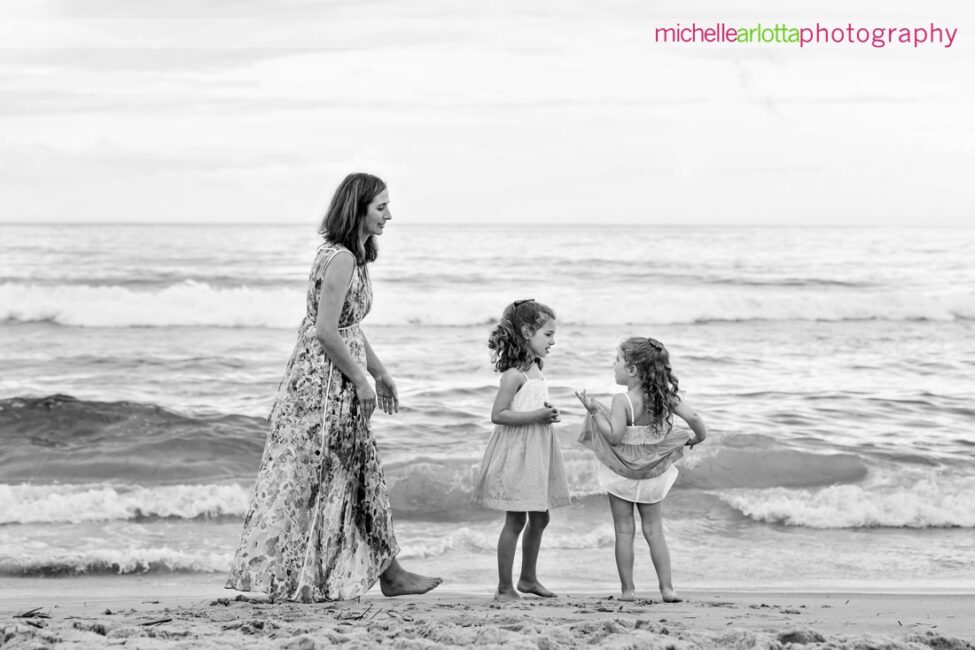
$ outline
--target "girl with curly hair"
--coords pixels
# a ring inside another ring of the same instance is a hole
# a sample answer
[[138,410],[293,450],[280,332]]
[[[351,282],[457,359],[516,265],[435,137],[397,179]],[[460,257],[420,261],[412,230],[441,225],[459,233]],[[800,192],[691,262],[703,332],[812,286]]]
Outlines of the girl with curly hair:
[[[684,446],[692,447],[707,438],[707,428],[703,420],[678,392],[678,379],[672,372],[669,355],[664,345],[655,339],[635,337],[624,341],[618,349],[614,369],[615,382],[627,388],[626,392],[615,395],[609,409],[584,392],[576,393],[590,415],[579,441],[592,448],[599,460],[596,479],[607,492],[614,522],[616,562],[621,582],[622,600],[635,600],[635,587],[633,579],[634,505],[640,513],[643,533],[649,547],[664,602],[679,602],[672,584],[670,558],[662,523],[662,502],[675,482],[678,473],[674,463],[682,457]],[[673,430],[673,414],[687,422],[693,434]]]
[[[518,600],[521,592],[546,597],[556,596],[538,581],[535,568],[543,532],[549,521],[548,509],[569,504],[570,500],[563,457],[551,423],[559,422],[559,411],[549,403],[548,391],[542,371],[543,363],[555,341],[556,317],[550,308],[533,300],[519,300],[507,306],[499,323],[491,333],[488,344],[496,371],[501,372],[500,387],[492,408],[491,421],[496,425],[484,455],[474,493],[475,503],[484,507],[506,511],[506,519],[498,541],[498,560],[499,582],[495,600]],[[514,557],[518,540],[523,530],[521,574],[516,589],[512,577]]]

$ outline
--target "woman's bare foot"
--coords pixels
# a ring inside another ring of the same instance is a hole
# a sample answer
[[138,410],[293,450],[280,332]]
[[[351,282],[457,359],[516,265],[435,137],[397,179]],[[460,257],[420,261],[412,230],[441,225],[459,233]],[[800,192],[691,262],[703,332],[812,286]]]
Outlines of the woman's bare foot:
[[635,590],[624,590],[619,598],[620,601],[635,601]]
[[515,589],[511,586],[503,588],[499,587],[498,591],[494,594],[494,600],[500,602],[510,602],[519,600],[522,598]]
[[383,595],[389,597],[408,595],[423,594],[433,589],[443,583],[441,578],[423,576],[404,570],[395,559],[390,566],[380,577],[380,585]]
[[661,589],[661,593],[663,602],[668,603],[675,603],[682,602],[682,599],[677,596],[675,591],[671,588],[667,589]]
[[556,597],[556,594],[550,591],[540,584],[537,580],[531,581],[520,579],[517,585],[517,589],[521,592],[534,594],[544,598],[552,598]]

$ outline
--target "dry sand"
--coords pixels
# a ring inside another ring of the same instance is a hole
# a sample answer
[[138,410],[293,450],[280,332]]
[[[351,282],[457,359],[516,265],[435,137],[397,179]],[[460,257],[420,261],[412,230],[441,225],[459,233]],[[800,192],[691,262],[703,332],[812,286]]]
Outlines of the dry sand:
[[[435,648],[446,647],[563,648],[586,647],[615,648],[900,648],[975,649],[975,594],[932,595],[907,594],[686,592],[682,604],[662,604],[659,599],[622,603],[606,594],[568,593],[552,601],[528,596],[518,603],[498,605],[486,594],[465,594],[439,590],[416,598],[385,599],[375,591],[356,601],[312,605],[264,603],[235,598],[235,592],[222,591],[210,576],[194,581],[151,578],[88,577],[65,579],[7,579],[0,583],[0,647],[6,650],[17,648],[98,648],[117,646],[144,648],[288,648],[304,650],[342,644],[346,648]],[[39,608],[26,618],[17,615]]]

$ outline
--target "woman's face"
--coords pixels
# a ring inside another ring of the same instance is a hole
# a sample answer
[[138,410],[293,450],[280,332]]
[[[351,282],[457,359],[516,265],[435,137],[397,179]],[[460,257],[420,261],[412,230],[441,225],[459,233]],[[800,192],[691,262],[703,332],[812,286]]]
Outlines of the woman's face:
[[373,235],[377,236],[382,234],[386,223],[392,218],[389,209],[389,199],[388,190],[384,190],[375,196],[368,206],[365,214],[360,223],[360,233],[364,238]]

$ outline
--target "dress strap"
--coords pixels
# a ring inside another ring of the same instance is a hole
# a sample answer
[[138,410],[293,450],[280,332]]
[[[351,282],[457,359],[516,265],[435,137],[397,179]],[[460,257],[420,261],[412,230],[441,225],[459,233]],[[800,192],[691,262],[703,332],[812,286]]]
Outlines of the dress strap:
[[335,252],[326,262],[321,272],[324,279],[325,270],[332,261],[338,254],[343,253],[349,254],[353,257],[355,264],[353,271],[348,284],[347,291],[351,289],[357,272],[358,272],[359,267],[354,255],[347,248],[336,246],[330,242],[326,242],[319,246],[318,251],[320,252],[324,250],[331,250]]
[[630,412],[631,416],[628,420],[627,425],[630,426],[635,424],[635,410],[632,403],[627,391],[623,393],[629,405]]
[[[341,253],[345,253],[353,256],[355,262],[355,257],[349,250],[344,247],[339,247],[327,241],[318,247],[318,252],[329,251],[334,251],[322,268],[321,273],[322,281],[324,278],[325,272],[330,263]],[[360,271],[357,262],[350,277],[346,292],[350,291],[355,280],[356,274]],[[359,320],[346,326],[338,327],[338,331],[345,331],[359,326]]]

